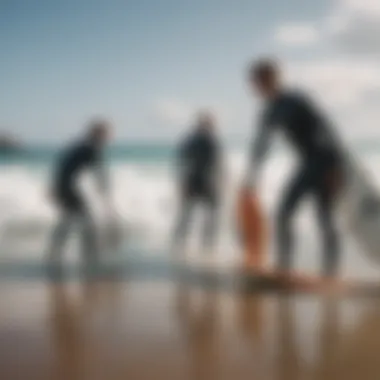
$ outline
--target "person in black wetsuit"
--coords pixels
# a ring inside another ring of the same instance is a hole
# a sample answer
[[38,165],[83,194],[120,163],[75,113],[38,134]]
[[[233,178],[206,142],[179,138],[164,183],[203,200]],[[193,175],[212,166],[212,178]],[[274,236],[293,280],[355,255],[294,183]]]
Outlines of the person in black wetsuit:
[[97,176],[99,189],[105,203],[109,208],[108,197],[108,176],[106,171],[102,154],[105,145],[109,137],[109,127],[106,121],[100,120],[96,120],[91,123],[85,137],[71,146],[63,152],[55,169],[52,183],[51,195],[60,212],[61,217],[57,225],[53,231],[51,245],[49,254],[49,258],[52,263],[57,263],[61,258],[63,246],[66,241],[73,222],[77,221],[81,222],[82,228],[82,236],[83,252],[86,262],[96,262],[98,254],[97,239],[94,226],[90,215],[86,201],[78,188],[79,177],[85,170],[90,168],[94,170]]
[[272,134],[277,131],[282,132],[298,155],[300,163],[300,168],[286,189],[279,211],[277,219],[278,239],[278,268],[281,273],[288,275],[292,265],[291,255],[293,250],[292,227],[292,220],[297,207],[307,194],[312,196],[317,206],[319,223],[323,234],[324,246],[323,275],[331,278],[335,276],[337,269],[339,257],[339,244],[336,227],[333,218],[333,205],[337,187],[343,179],[342,168],[343,156],[340,144],[327,120],[311,100],[300,92],[284,89],[281,84],[279,69],[275,63],[269,60],[264,60],[253,64],[249,72],[249,81],[253,90],[257,91],[266,104],[265,108],[260,120],[258,133],[253,145],[246,186],[250,189],[254,188],[258,180],[259,169],[268,147]]
[[180,208],[179,219],[176,225],[174,236],[174,243],[175,249],[181,248],[188,231],[192,211],[195,205],[199,203],[203,204],[206,208],[207,212],[206,218],[206,224],[203,230],[204,232],[203,241],[205,249],[211,249],[215,241],[218,204],[219,204],[219,196],[221,173],[221,154],[219,142],[214,131],[214,120],[212,115],[207,112],[201,112],[194,130],[185,140],[180,146],[178,156],[178,165],[179,169],[178,178],[180,190],[181,206]]

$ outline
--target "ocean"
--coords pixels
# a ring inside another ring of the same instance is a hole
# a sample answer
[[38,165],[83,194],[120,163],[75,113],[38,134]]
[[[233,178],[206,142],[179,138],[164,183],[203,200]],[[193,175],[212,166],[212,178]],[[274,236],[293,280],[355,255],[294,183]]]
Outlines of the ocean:
[[[178,209],[173,160],[175,149],[171,144],[129,144],[117,144],[107,150],[107,157],[112,183],[112,197],[117,213],[117,217],[124,239],[119,255],[128,255],[167,256],[172,231]],[[50,175],[60,149],[46,146],[34,146],[19,154],[0,156],[0,260],[43,260],[49,240],[49,235],[58,215],[49,196]],[[223,193],[223,205],[220,211],[218,244],[212,260],[217,264],[232,266],[238,263],[241,258],[241,250],[236,236],[234,206],[245,165],[247,148],[244,143],[227,146],[225,157],[226,175]],[[274,149],[264,169],[260,195],[270,230],[270,262],[272,262],[275,244],[273,223],[282,189],[296,162],[286,149]],[[313,205],[307,199],[294,221],[296,240],[294,255],[296,267],[312,273],[319,272],[321,260],[318,226],[315,222]],[[363,278],[378,277],[379,271],[361,252],[355,241],[342,229],[342,271],[344,275]],[[380,143],[358,143],[353,147],[376,184],[380,187]],[[199,234],[202,229],[202,210],[196,210],[188,244],[188,259],[202,262],[205,258],[200,249]],[[88,195],[94,216],[100,226],[105,217],[89,172],[80,180],[83,191]],[[78,240],[74,230],[67,248],[67,260],[78,260]]]

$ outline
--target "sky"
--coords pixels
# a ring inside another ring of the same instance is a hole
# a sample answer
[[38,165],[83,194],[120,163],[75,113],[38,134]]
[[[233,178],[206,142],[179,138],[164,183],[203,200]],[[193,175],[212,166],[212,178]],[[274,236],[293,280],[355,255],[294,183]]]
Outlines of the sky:
[[115,126],[117,140],[169,140],[175,138],[187,128],[199,108],[209,107],[216,113],[221,132],[227,138],[247,138],[253,128],[258,103],[251,97],[245,82],[246,69],[249,62],[262,56],[276,57],[284,66],[284,76],[290,85],[310,90],[345,136],[351,139],[380,137],[377,124],[380,114],[380,0],[80,0],[0,0],[0,129],[10,131],[26,141],[41,142],[56,142],[79,133],[88,120],[97,116],[109,117]]

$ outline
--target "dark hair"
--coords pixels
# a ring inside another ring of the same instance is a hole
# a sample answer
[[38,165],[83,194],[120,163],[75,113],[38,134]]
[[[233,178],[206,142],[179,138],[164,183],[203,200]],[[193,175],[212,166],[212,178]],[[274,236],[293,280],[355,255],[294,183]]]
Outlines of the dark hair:
[[93,139],[94,138],[96,139],[98,136],[103,134],[107,131],[109,127],[108,123],[105,119],[97,118],[92,120],[88,123],[88,127],[87,132],[89,137]]
[[263,59],[254,62],[250,65],[249,72],[249,79],[262,83],[266,83],[270,81],[275,77],[278,72],[278,66],[276,61],[272,59]]

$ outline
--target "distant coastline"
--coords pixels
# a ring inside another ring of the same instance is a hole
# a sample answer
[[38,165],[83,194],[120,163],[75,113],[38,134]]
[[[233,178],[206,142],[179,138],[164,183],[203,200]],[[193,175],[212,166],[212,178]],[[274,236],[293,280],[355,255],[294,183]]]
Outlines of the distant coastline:
[[0,131],[0,154],[14,153],[22,151],[24,148],[23,144],[17,138],[13,136],[8,133],[1,133]]

